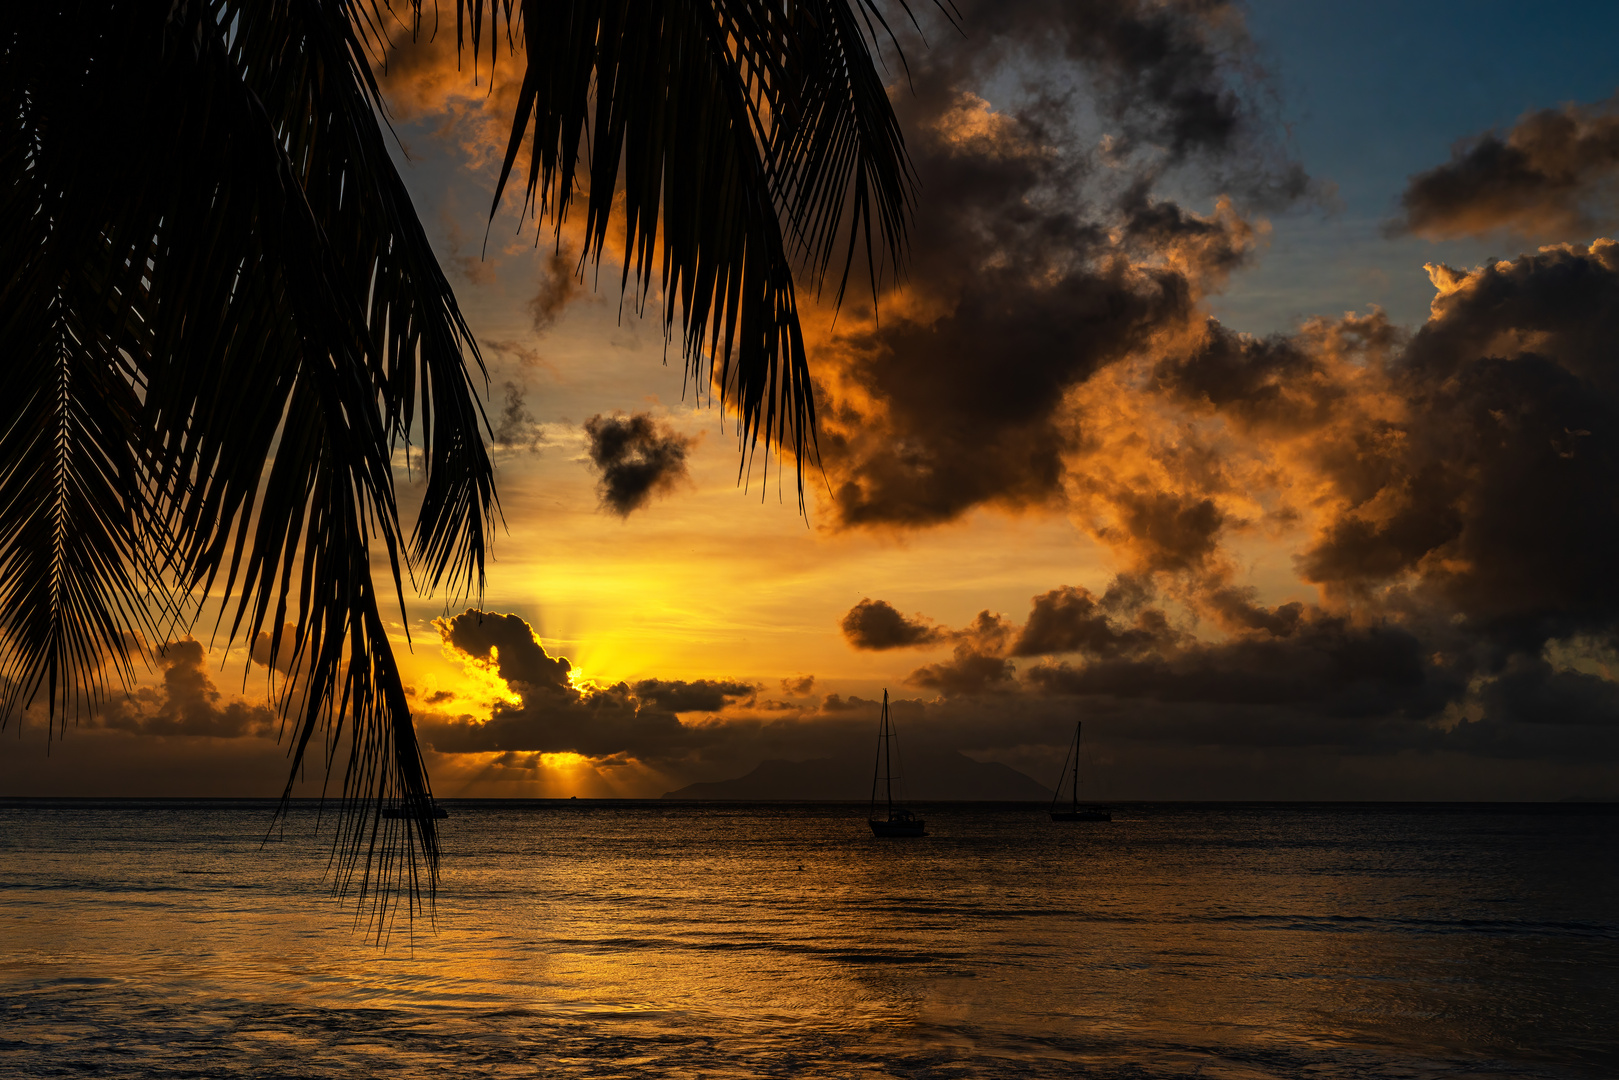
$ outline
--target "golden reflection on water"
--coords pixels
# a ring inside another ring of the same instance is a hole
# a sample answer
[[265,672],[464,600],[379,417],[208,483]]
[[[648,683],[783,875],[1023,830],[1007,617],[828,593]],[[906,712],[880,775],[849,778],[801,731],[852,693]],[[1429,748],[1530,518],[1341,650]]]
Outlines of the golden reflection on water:
[[[1495,1059],[1577,1070],[1615,1061],[1605,1030],[1619,995],[1615,870],[1585,857],[1612,818],[1221,808],[1135,808],[1108,825],[1054,825],[1030,809],[930,808],[930,837],[902,842],[865,836],[862,808],[565,803],[453,806],[435,928],[396,921],[386,950],[375,947],[353,909],[330,900],[319,877],[324,849],[295,823],[284,842],[258,850],[256,808],[139,813],[101,809],[43,824],[12,811],[0,884],[0,983],[48,1005],[70,989],[105,1013],[210,1001],[219,1026],[270,1010],[250,1042],[302,1044],[279,1009],[380,1010],[407,1028],[434,1027],[441,1049],[496,1037],[546,1047],[562,1063],[567,1046],[610,1046],[621,1068],[669,1069],[696,1054],[710,1071],[797,1054],[808,1074],[845,1075],[902,1061],[1009,1062],[1021,1068],[1149,1068],[1149,1075],[1363,1075],[1365,1069]],[[404,1055],[408,1037],[394,1032],[365,1053]],[[61,1002],[45,1029],[73,1030],[77,1013]]]

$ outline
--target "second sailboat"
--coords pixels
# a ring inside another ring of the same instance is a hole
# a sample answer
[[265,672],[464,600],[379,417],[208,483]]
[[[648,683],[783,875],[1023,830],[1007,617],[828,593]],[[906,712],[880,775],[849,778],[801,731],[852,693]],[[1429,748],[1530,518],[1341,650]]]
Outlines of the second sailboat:
[[[888,692],[885,688],[881,713],[879,740],[868,822],[874,834],[880,837],[910,837],[925,836],[925,822],[908,809],[894,806],[893,791],[894,770],[892,741],[897,738],[889,714]],[[876,804],[879,782],[883,785],[886,804],[886,818],[878,818]]]
[[1065,758],[1063,774],[1059,778],[1050,813],[1051,821],[1058,822],[1091,821],[1108,822],[1112,820],[1110,807],[1093,805],[1081,807],[1078,799],[1079,781],[1079,752],[1082,722],[1076,722],[1076,733],[1070,752],[1072,763],[1072,800],[1070,809],[1059,810],[1060,789],[1067,778],[1069,761]]

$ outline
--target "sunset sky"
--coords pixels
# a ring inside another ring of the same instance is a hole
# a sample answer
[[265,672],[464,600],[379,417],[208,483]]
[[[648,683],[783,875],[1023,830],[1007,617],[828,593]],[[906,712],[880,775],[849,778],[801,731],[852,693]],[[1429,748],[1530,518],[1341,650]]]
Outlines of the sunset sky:
[[[396,637],[440,796],[644,796],[745,773],[763,760],[867,756],[885,686],[906,742],[1005,763],[1050,784],[1081,716],[1095,793],[1110,799],[1547,799],[1619,797],[1619,573],[1619,243],[1618,10],[1609,5],[1032,2],[962,3],[960,33],[919,9],[926,40],[902,34],[910,78],[891,56],[892,92],[920,183],[907,265],[837,311],[802,294],[820,417],[821,465],[807,468],[801,514],[792,464],[760,447],[743,467],[732,420],[683,378],[678,342],[666,349],[653,296],[642,319],[611,261],[576,278],[572,231],[520,219],[520,190],[485,229],[518,65],[457,69],[452,31],[394,53],[385,80],[405,178],[485,355],[503,515],[483,598],[413,598]],[[0,791],[15,794],[279,794],[286,762],[250,649],[207,648],[209,618],[138,688],[49,747],[37,717],[0,762]]]

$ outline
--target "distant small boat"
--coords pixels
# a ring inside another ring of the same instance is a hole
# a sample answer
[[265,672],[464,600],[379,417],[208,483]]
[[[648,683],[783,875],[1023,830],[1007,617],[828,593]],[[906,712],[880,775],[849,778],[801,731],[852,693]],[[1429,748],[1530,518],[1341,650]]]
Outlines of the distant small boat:
[[411,801],[382,807],[381,816],[388,819],[410,819],[423,818],[444,819],[449,816],[447,810],[430,801],[422,802]]
[[[870,814],[867,822],[877,837],[914,837],[925,836],[925,822],[908,809],[894,806],[892,783],[895,778],[892,765],[892,740],[897,737],[889,715],[888,693],[885,688],[881,713],[877,759],[874,772]],[[877,817],[876,798],[879,780],[884,784],[886,803],[886,817]]]
[[[1050,819],[1055,822],[1089,821],[1112,822],[1111,809],[1105,806],[1093,805],[1081,806],[1078,799],[1079,781],[1079,751],[1082,723],[1077,721],[1075,737],[1068,756],[1065,760],[1063,771],[1060,775],[1050,810]],[[1060,789],[1069,774],[1069,758],[1072,759],[1072,796],[1070,809],[1059,810]]]

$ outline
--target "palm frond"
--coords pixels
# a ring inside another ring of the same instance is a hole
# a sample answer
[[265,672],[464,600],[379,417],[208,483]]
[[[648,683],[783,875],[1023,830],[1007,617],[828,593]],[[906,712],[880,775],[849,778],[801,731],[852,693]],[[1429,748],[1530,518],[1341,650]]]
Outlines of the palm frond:
[[133,439],[139,377],[122,350],[142,335],[130,300],[140,274],[94,216],[82,212],[106,196],[107,176],[95,167],[94,147],[59,138],[92,103],[88,87],[50,102],[44,92],[55,67],[72,59],[28,31],[48,28],[43,13],[31,12],[0,38],[0,164],[8,181],[0,191],[0,263],[9,269],[0,291],[0,354],[6,357],[8,382],[0,407],[0,679],[6,687],[0,706],[6,719],[38,698],[42,688],[51,724],[96,703],[105,691],[107,663],[125,680],[166,604],[161,576],[169,538],[154,522]]
[[[802,503],[804,463],[815,454],[814,403],[784,217],[795,234],[801,257],[818,280],[839,245],[849,252],[837,295],[840,303],[861,234],[871,261],[874,223],[885,256],[896,256],[904,243],[911,179],[898,127],[854,10],[843,0],[784,5],[745,0],[679,5],[646,0],[617,3],[546,3],[530,0],[519,9],[526,68],[491,213],[498,205],[532,124],[524,206],[552,219],[558,231],[583,187],[587,257],[600,261],[614,211],[625,214],[628,238],[621,285],[641,298],[660,285],[666,333],[678,325],[688,374],[697,388],[714,387],[737,413],[744,454],[761,439],[793,453]],[[484,9],[472,4],[475,52]],[[498,29],[497,10],[488,13],[491,32]]]
[[[485,536],[495,494],[466,361],[478,353],[390,160],[376,118],[376,89],[343,0],[285,0],[267,5],[218,0],[156,5],[105,0],[76,24],[44,8],[7,38],[7,119],[18,118],[0,152],[12,188],[0,214],[33,226],[5,241],[40,267],[9,286],[0,350],[29,356],[30,393],[12,398],[0,455],[0,586],[32,602],[9,608],[4,628],[11,684],[24,689],[58,679],[103,690],[102,659],[115,657],[126,680],[134,631],[183,622],[210,591],[230,602],[229,637],[254,639],[272,618],[272,661],[294,655],[281,703],[292,725],[292,776],[321,732],[329,753],[346,744],[339,884],[418,884],[418,856],[432,884],[438,840],[430,817],[379,847],[382,801],[428,797],[428,781],[373,583],[372,547],[387,561],[399,603],[410,558],[425,586],[481,587]],[[420,440],[426,497],[409,553],[399,533],[391,455],[414,436]],[[59,522],[69,511],[96,524],[73,535],[96,559],[63,548],[62,531],[28,525],[49,499]],[[52,593],[23,572],[45,558],[75,561]],[[96,165],[109,157],[122,165],[115,177]],[[73,295],[74,276],[100,275]]]

